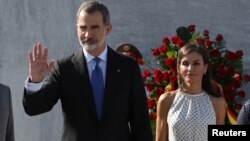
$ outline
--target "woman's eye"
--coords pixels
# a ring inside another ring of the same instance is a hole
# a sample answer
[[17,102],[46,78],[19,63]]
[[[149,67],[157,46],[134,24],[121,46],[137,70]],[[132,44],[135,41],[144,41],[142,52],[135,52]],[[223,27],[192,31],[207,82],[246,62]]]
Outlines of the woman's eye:
[[193,64],[196,66],[201,65],[199,64],[201,63],[197,62]]
[[187,66],[189,66],[189,63],[185,62],[183,62],[182,65]]

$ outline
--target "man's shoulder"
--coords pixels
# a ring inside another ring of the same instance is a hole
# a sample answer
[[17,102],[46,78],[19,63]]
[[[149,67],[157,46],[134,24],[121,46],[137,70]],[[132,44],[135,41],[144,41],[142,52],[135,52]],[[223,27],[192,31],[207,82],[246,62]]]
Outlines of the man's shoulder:
[[[10,94],[10,89],[9,86],[5,85],[5,84],[0,83],[0,96],[4,96],[4,97]],[[6,95],[4,96],[4,95]],[[1,99],[1,98],[0,99]]]
[[0,83],[0,89],[2,90],[3,89],[7,89],[5,90],[9,89],[9,86],[8,86],[4,84]]

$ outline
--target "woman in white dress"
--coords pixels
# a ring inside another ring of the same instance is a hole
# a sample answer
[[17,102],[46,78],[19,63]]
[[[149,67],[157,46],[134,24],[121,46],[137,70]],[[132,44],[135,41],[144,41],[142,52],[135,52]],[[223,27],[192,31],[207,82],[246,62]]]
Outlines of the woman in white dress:
[[219,94],[215,92],[212,83],[211,76],[209,68],[209,57],[207,51],[203,47],[199,47],[193,44],[188,44],[179,49],[177,61],[178,83],[178,89],[175,91],[165,93],[161,95],[158,102],[157,111],[156,134],[156,141],[167,141],[165,140],[174,141],[206,141],[208,136],[208,125],[224,124],[226,115],[226,103],[224,98]]

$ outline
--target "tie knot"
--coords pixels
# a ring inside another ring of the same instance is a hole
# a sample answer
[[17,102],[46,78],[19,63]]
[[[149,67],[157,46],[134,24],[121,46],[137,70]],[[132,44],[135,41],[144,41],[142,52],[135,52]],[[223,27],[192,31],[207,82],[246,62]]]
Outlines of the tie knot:
[[98,63],[102,60],[100,58],[96,57],[92,60],[94,60],[95,66],[100,64]]

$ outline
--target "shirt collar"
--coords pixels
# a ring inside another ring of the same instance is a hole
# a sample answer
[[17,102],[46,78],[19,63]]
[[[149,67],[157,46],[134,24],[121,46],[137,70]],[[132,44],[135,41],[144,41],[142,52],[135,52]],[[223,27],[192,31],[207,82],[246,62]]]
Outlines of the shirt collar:
[[[89,63],[92,59],[96,58],[90,54],[84,49],[83,48],[83,52],[87,63]],[[98,57],[99,58],[103,61],[106,62],[107,60],[107,46],[105,46],[105,49],[103,51]]]

